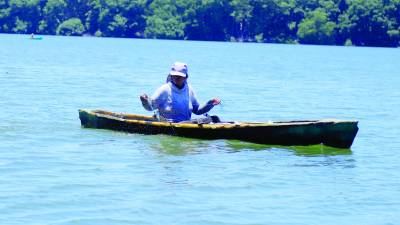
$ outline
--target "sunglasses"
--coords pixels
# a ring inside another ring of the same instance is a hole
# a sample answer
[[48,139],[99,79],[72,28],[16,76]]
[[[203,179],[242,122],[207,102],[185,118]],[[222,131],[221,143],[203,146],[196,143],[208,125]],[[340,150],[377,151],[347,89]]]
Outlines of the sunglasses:
[[186,77],[179,76],[175,75],[171,75],[171,78],[176,79],[186,79]]

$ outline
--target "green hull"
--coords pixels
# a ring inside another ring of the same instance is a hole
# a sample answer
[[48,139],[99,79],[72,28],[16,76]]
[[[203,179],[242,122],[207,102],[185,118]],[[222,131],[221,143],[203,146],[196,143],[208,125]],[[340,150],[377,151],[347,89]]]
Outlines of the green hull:
[[181,123],[159,122],[154,117],[129,114],[115,113],[102,110],[79,110],[79,115],[82,126],[89,128],[107,129],[132,133],[153,134],[166,134],[193,138],[210,139],[233,139],[263,144],[276,145],[285,145],[289,146],[296,145],[306,145],[323,144],[329,146],[340,148],[350,148],[356,135],[358,130],[357,121],[327,120],[297,121],[279,122],[257,123],[248,122],[232,123],[199,124],[187,123]]

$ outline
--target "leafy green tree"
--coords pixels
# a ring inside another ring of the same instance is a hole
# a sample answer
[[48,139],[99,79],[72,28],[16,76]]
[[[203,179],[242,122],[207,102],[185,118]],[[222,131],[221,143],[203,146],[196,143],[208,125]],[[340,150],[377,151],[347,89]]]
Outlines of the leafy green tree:
[[400,0],[387,0],[385,1],[384,2],[384,14],[386,15],[388,22],[388,29],[387,33],[389,37],[389,41],[391,46],[399,46],[400,44]]
[[342,44],[364,46],[400,46],[400,0],[67,0],[0,0],[0,32],[23,33],[34,33],[76,35],[93,34],[97,36],[124,37],[138,37],[178,39],[222,41],[232,40],[247,41],[289,43]]
[[67,18],[70,18],[74,17],[78,18],[82,21],[85,21],[87,12],[90,10],[90,6],[91,0],[67,0],[67,8],[68,6],[67,14]]
[[179,10],[175,4],[173,4],[172,0],[154,0],[150,5],[149,15],[146,20],[147,24],[145,31],[145,36],[151,38],[174,39],[182,39],[184,36],[184,32],[185,24],[182,19],[182,14],[177,13]]
[[81,35],[83,34],[85,30],[83,25],[79,18],[71,18],[61,23],[57,29],[57,34],[59,35],[74,36]]
[[319,8],[308,15],[299,25],[297,34],[300,41],[300,43],[309,44],[334,44],[335,40],[334,33],[336,24],[328,20],[328,16],[326,12]]
[[232,31],[235,23],[234,19],[231,15],[232,11],[231,8],[230,1],[226,0],[206,0],[201,2],[197,1],[191,5],[195,6],[193,10],[186,10],[185,20],[186,24],[185,31],[186,38],[192,40],[224,41],[229,40],[233,33]]
[[340,12],[341,13],[342,13],[348,9],[348,5],[346,0],[339,0],[338,4],[338,8]]
[[319,8],[323,9],[326,13],[329,20],[335,22],[337,21],[340,14],[339,3],[341,2],[336,3],[332,0],[320,0],[320,3]]
[[68,7],[67,3],[63,0],[48,0],[45,5],[43,9],[43,18],[41,22],[40,23],[39,30],[41,33],[50,34],[56,34],[57,27],[61,24],[61,22],[66,20],[68,17],[67,18],[68,12]]
[[41,17],[41,13],[40,0],[8,0],[9,9],[9,13],[10,18],[9,19],[11,23],[14,23],[14,28],[11,30],[17,33],[35,33],[37,30],[39,22]]
[[129,0],[126,7],[123,15],[127,18],[128,18],[127,25],[126,36],[133,37],[143,37],[144,35],[144,31],[146,27],[146,17],[145,12],[147,1],[145,0],[137,0],[135,1]]
[[232,8],[232,12],[230,15],[235,19],[233,20],[237,23],[235,25],[234,36],[238,38],[241,40],[245,39],[249,34],[248,35],[248,30],[249,22],[252,16],[253,7],[249,2],[249,0],[231,0],[230,4]]
[[13,27],[13,24],[10,23],[10,9],[8,3],[8,1],[2,0],[0,0],[0,32],[10,32],[12,27]]
[[85,26],[88,32],[92,34],[94,34],[98,31],[100,33],[101,33],[99,30],[99,17],[100,11],[102,7],[100,0],[91,0],[88,2],[89,8],[85,15],[86,17],[85,22]]
[[273,42],[281,43],[290,42],[296,38],[296,20],[300,21],[303,17],[303,11],[297,9],[293,2],[289,0],[256,0],[252,1],[253,11],[253,15],[250,22],[250,35],[255,36],[258,41]]
[[12,30],[15,33],[19,33],[23,34],[28,32],[28,22],[21,20],[17,17],[15,23],[15,25]]
[[388,32],[397,30],[396,25],[385,13],[384,5],[381,0],[352,0],[347,11],[339,17],[339,30],[342,36],[346,36],[350,38],[353,44],[360,46],[394,46],[398,45],[398,40],[396,37],[396,32]]
[[136,1],[128,0],[105,0],[104,2],[100,2],[94,1],[92,3],[95,7],[88,11],[89,18],[87,21],[89,29],[91,33],[95,32],[97,30],[104,36],[134,37],[139,37],[143,36],[144,30],[146,26],[145,15],[146,0],[134,0]]
[[[101,7],[99,11],[97,23],[98,31],[102,33],[102,35],[107,36],[113,36],[112,33],[109,28],[109,25],[112,21],[115,14],[114,10],[112,8],[104,7],[105,8]],[[91,29],[93,29],[93,27],[95,26],[91,25]]]
[[113,35],[114,36],[124,37],[126,33],[127,29],[127,25],[128,19],[119,14],[116,14],[113,19],[108,26],[108,29]]

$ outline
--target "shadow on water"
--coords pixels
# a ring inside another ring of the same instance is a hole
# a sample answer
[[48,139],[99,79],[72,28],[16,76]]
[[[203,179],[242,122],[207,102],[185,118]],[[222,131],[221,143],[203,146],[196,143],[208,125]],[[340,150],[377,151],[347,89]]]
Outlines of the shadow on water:
[[155,136],[151,136],[159,140],[150,144],[152,148],[164,154],[171,155],[180,155],[195,154],[204,153],[208,151],[212,148],[209,141],[181,137],[164,135],[159,135]]
[[[208,140],[188,138],[176,136],[162,135],[145,135],[139,134],[142,140],[149,143],[150,147],[163,154],[170,155],[177,155],[202,154],[213,151],[218,151],[232,153],[246,151],[257,151],[288,150],[299,156],[324,156],[347,155],[351,155],[352,153],[351,149],[344,149],[321,145],[299,146],[291,146],[271,145],[259,144],[237,140]],[[131,134],[120,132],[115,132],[114,135],[130,136]],[[105,132],[109,132],[111,131],[103,130]],[[95,131],[99,132],[101,131],[97,130]]]
[[340,155],[351,155],[352,151],[349,149],[344,149],[327,146],[320,144],[321,145],[298,146],[291,146],[269,145],[258,144],[234,140],[227,140],[226,142],[228,147],[233,151],[253,150],[254,151],[264,150],[281,149],[289,150],[300,156],[321,156],[325,155],[329,156]]
[[258,144],[235,140],[205,140],[163,135],[155,136],[158,140],[152,143],[151,147],[164,154],[171,155],[176,155],[199,154],[214,151],[223,151],[231,153],[246,151],[259,151],[284,150],[288,150],[299,156],[324,156],[347,155],[351,155],[352,151],[349,149],[341,149],[322,145],[300,146],[288,146],[270,145]]
[[246,150],[257,151],[266,150],[273,151],[288,151],[292,152],[295,156],[302,156],[292,164],[287,166],[300,167],[330,167],[355,168],[355,162],[353,157],[330,157],[333,156],[341,156],[352,155],[352,151],[349,149],[343,149],[337,148],[321,145],[299,146],[288,146],[268,145],[264,145],[245,142],[239,141],[233,140],[235,141],[227,140],[227,145],[235,152]]

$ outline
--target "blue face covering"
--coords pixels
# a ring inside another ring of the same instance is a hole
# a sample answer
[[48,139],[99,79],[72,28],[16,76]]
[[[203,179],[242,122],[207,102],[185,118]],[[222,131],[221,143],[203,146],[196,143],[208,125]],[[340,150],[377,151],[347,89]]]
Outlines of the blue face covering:
[[[187,79],[185,80],[185,81],[182,87],[180,88],[173,82],[170,74],[167,75],[166,83],[170,82],[175,86],[180,89],[184,87],[186,84],[187,86]],[[189,76],[188,73],[186,76],[186,78],[190,77]]]
[[[172,82],[172,79],[170,74],[167,75],[166,83],[171,82]],[[189,77],[189,76],[187,73],[186,78],[190,78]],[[188,79],[186,79],[186,80],[187,80]],[[186,81],[185,82],[186,84]]]

